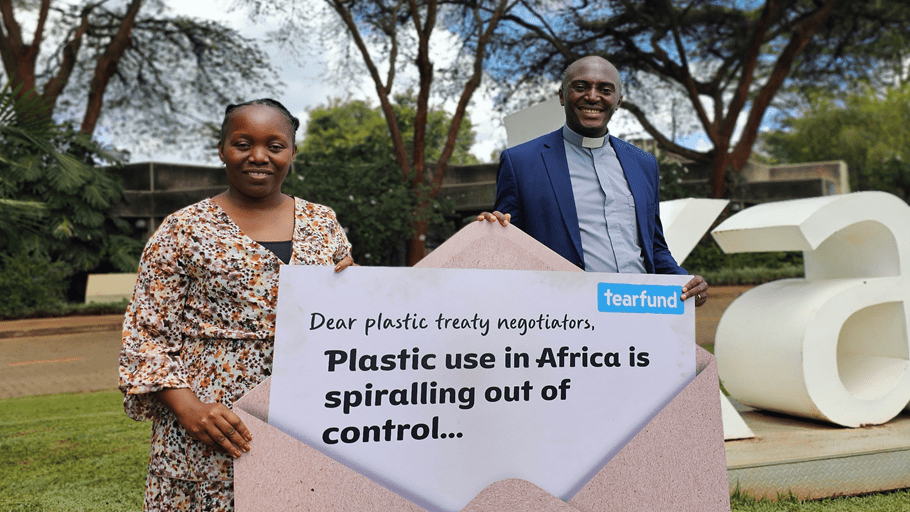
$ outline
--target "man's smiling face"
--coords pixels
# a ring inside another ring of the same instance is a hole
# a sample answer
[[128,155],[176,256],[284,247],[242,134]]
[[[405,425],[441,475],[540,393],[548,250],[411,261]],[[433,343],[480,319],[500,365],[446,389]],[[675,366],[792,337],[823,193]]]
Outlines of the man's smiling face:
[[621,83],[618,72],[614,66],[601,57],[586,57],[571,64],[567,70],[563,84],[559,91],[560,103],[565,107],[566,123],[573,131],[587,137],[603,137],[607,132],[607,124],[622,102]]

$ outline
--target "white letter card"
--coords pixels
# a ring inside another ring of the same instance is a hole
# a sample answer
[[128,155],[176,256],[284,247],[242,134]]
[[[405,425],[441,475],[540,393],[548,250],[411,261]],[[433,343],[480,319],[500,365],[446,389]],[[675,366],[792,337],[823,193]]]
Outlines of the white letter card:
[[330,267],[282,266],[268,422],[430,511],[458,511],[490,483],[509,478],[524,479],[563,499],[569,499],[695,377],[694,302],[678,300],[688,276],[674,276],[535,271],[352,267],[336,274]]

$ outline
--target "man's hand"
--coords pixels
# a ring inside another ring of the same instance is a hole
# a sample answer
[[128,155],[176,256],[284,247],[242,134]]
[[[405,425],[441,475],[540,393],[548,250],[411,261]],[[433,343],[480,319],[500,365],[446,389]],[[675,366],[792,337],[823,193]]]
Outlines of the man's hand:
[[691,297],[695,297],[695,306],[699,307],[706,303],[708,296],[708,283],[700,276],[696,274],[682,289],[681,300],[685,301],[687,299]]
[[502,226],[507,226],[509,223],[512,215],[508,213],[504,214],[498,211],[491,212],[482,212],[477,216],[476,221],[485,221],[494,222],[498,221]]
[[250,451],[249,443],[252,439],[252,435],[239,417],[223,404],[217,403],[213,404],[201,402],[192,390],[188,388],[168,388],[155,393],[158,399],[169,409],[173,412],[179,422],[191,437],[209,446],[216,447],[235,458],[239,458],[241,454]]

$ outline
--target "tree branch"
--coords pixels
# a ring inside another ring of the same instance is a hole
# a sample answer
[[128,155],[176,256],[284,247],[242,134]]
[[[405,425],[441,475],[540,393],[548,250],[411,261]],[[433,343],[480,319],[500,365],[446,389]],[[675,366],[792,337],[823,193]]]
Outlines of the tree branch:
[[390,91],[387,91],[383,84],[377,68],[371,57],[360,33],[359,29],[350,12],[343,4],[342,0],[327,0],[340,17],[347,28],[361,54],[374,83],[383,113],[392,139],[396,160],[405,178],[409,179],[411,172],[411,167],[408,160],[406,149],[389,96]]
[[699,161],[703,162],[712,160],[711,153],[699,152],[679,145],[672,141],[668,138],[650,122],[643,110],[637,105],[630,102],[624,101],[620,107],[632,113],[642,126],[657,142],[662,147],[671,152],[694,161]]
[[[12,0],[0,0],[0,12],[6,32],[0,44],[0,50],[6,74],[16,87],[16,98],[30,97],[35,95],[35,65],[39,46],[35,44],[27,45],[23,41],[21,28],[15,17]],[[49,0],[42,0],[41,11],[46,19],[46,5]],[[41,14],[39,13],[38,29],[43,29],[43,22],[40,18]]]
[[822,26],[831,14],[838,0],[827,0],[825,4],[811,16],[803,20],[792,34],[789,42],[779,56],[768,80],[759,90],[752,103],[744,130],[731,155],[731,163],[736,170],[741,169],[746,163],[756,139],[761,121],[771,101],[791,71],[796,58]]
[[487,23],[486,29],[483,28],[483,22],[476,6],[473,14],[478,27],[478,39],[474,54],[473,71],[460,96],[459,101],[449,127],[444,148],[438,160],[431,184],[430,197],[435,198],[440,190],[450,159],[454,151],[456,140],[468,105],[474,93],[481,83],[486,49],[492,39],[502,14],[508,11],[509,7],[506,0],[500,0]]
[[666,0],[665,7],[670,17],[671,21],[671,29],[676,48],[681,60],[680,71],[680,75],[677,79],[685,88],[695,111],[707,134],[712,141],[716,141],[718,136],[716,123],[720,120],[716,115],[713,122],[708,118],[699,96],[699,91],[691,74],[685,48],[682,42],[679,30],[677,14],[670,1]]
[[419,11],[416,0],[408,0],[418,37],[418,52],[416,62],[419,75],[419,85],[414,125],[413,156],[412,160],[413,170],[412,183],[416,187],[424,182],[426,130],[430,90],[433,77],[433,66],[429,56],[429,41],[436,22],[437,8],[437,0],[428,0],[426,10],[426,19],[422,27],[419,18]]
[[130,40],[130,35],[137,15],[142,6],[144,0],[132,0],[125,11],[117,32],[108,44],[102,55],[98,58],[90,86],[86,109],[80,131],[89,135],[93,133],[99,119],[103,101],[103,97],[110,79],[116,71],[120,60]]
[[748,50],[741,61],[742,67],[738,84],[728,106],[726,115],[723,120],[717,117],[716,121],[723,136],[729,140],[735,128],[736,122],[748,98],[754,78],[754,74],[765,39],[765,35],[771,26],[773,20],[780,14],[780,6],[777,0],[768,0],[758,21],[754,26],[750,37]]
[[58,98],[68,83],[73,70],[77,61],[77,56],[82,44],[82,39],[90,26],[90,21],[89,16],[96,4],[90,4],[84,8],[81,14],[81,21],[79,26],[75,31],[72,38],[66,42],[62,49],[62,56],[61,63],[56,73],[45,85],[43,92],[43,96],[50,106],[55,106]]
[[40,6],[38,19],[31,44],[32,49],[37,56],[37,50],[42,42],[44,33],[43,32],[48,17],[48,13],[50,5],[50,0],[42,0]]

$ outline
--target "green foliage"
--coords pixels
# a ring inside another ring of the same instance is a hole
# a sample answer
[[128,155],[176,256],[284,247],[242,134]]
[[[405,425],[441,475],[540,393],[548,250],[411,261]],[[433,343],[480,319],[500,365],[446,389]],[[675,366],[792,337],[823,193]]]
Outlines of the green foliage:
[[305,138],[300,147],[297,160],[302,162],[329,161],[368,163],[382,158],[387,159],[392,158],[387,126],[381,112],[370,107],[366,102],[357,100],[344,103],[337,99],[331,101],[328,106],[315,108],[310,111]]
[[124,315],[129,302],[126,298],[118,302],[108,302],[104,303],[94,302],[87,304],[75,302],[66,302],[62,301],[51,303],[45,302],[34,308],[24,312],[8,316],[0,315],[0,320],[4,320],[30,318],[44,318],[70,316],[117,315]]
[[404,254],[404,243],[411,231],[411,225],[407,214],[412,206],[413,198],[394,161],[384,157],[379,163],[346,163],[342,161],[302,162],[298,156],[294,175],[288,177],[283,186],[284,191],[317,203],[328,205],[334,209],[353,247],[353,257],[358,264],[390,266],[400,265]]
[[879,190],[889,192],[910,201],[910,83],[880,91],[867,87],[841,99],[826,92],[816,93],[808,97],[808,109],[799,117],[791,117],[783,121],[784,129],[768,133],[764,138],[767,150],[773,159],[791,163],[832,160],[844,160],[848,166],[852,188],[856,190]]
[[[446,142],[448,131],[451,124],[451,116],[443,110],[429,110],[427,117],[425,140],[425,160],[430,161],[438,161]],[[416,118],[417,100],[411,90],[406,93],[395,96],[393,108],[409,155],[413,152],[413,145],[414,123]],[[459,129],[455,144],[455,148],[449,163],[453,165],[470,165],[480,163],[469,151],[471,146],[474,142],[475,134],[469,115],[465,114]]]
[[[307,127],[307,135],[295,160],[295,171],[285,182],[283,187],[286,192],[333,207],[353,246],[354,258],[359,264],[392,266],[403,264],[406,240],[411,236],[416,222],[428,218],[434,235],[443,239],[450,234],[451,226],[445,220],[445,213],[451,209],[444,200],[433,200],[425,210],[419,209],[419,198],[427,193],[426,185],[415,188],[403,175],[395,160],[386,122],[380,110],[362,101],[342,102],[335,100],[329,106],[312,109]],[[444,146],[449,117],[444,111],[431,111],[428,117],[426,150],[428,161],[438,157]],[[452,163],[463,164],[478,162],[468,151],[473,141],[470,121],[466,119],[462,124]],[[410,95],[399,95],[395,109],[400,123],[409,123],[413,118],[413,100]],[[401,130],[408,148],[412,147],[413,127],[402,124]]]
[[[804,276],[802,252],[773,252],[725,254],[711,236],[705,236],[682,264],[690,273],[701,275],[710,285],[736,285],[759,284],[780,279]],[[691,171],[682,163],[660,158],[658,162],[660,175],[661,200],[665,201],[691,197],[706,197],[710,194],[706,183],[694,180]]]
[[14,137],[6,138],[4,153],[11,156],[12,164],[3,169],[8,192],[13,198],[44,204],[40,229],[7,234],[6,243],[11,247],[40,248],[52,256],[55,261],[64,261],[74,272],[92,269],[100,263],[105,255],[101,250],[106,233],[119,231],[113,218],[107,214],[114,202],[121,197],[122,189],[118,179],[112,174],[90,163],[102,152],[85,136],[65,125],[57,127],[50,133],[46,144],[39,145]]
[[709,197],[709,191],[706,183],[691,183],[694,177],[689,168],[684,164],[678,161],[669,160],[661,156],[658,160],[658,166],[660,177],[660,197],[661,201],[665,201],[693,197]]
[[756,285],[778,280],[792,278],[800,278],[804,276],[804,267],[797,265],[789,265],[781,267],[755,267],[721,268],[714,270],[689,270],[694,274],[701,275],[710,285]]
[[[345,102],[335,99],[327,107],[317,107],[310,111],[306,137],[301,146],[298,158],[305,161],[331,160],[371,163],[382,157],[394,160],[393,146],[389,136],[388,126],[380,108],[371,108],[369,104],[359,99]],[[437,161],[444,147],[451,118],[444,110],[431,110],[428,114],[425,142],[426,161]],[[410,90],[405,94],[396,95],[393,107],[409,156],[413,152],[414,120],[416,113],[416,100]],[[454,165],[467,165],[480,163],[469,151],[475,137],[470,120],[467,115],[460,126],[453,154],[450,163]]]
[[111,511],[141,510],[150,438],[150,423],[132,421],[123,412],[120,391],[106,391],[97,393],[51,395],[0,400],[0,511]]
[[[23,312],[42,307],[54,307],[68,282],[58,280],[58,272],[69,278],[77,273],[97,269],[132,272],[137,268],[142,244],[126,237],[126,225],[110,213],[111,207],[122,195],[122,188],[117,176],[93,165],[98,159],[111,161],[112,157],[100,149],[97,144],[68,125],[56,125],[45,117],[33,115],[44,110],[40,99],[26,95],[17,101],[8,85],[0,90],[0,247],[4,247],[7,257],[0,259],[0,273],[5,283],[25,283],[35,279],[36,292],[25,303],[17,305],[10,294],[3,297],[4,315],[14,311]],[[43,280],[38,274],[43,265],[52,270]],[[60,285],[60,292],[52,293],[45,288],[53,284]],[[19,258],[34,258],[33,266],[15,260]],[[47,300],[43,306],[34,301]]]
[[20,249],[16,252],[8,252],[0,253],[0,298],[0,318],[21,317],[40,309],[58,307],[64,302],[63,292],[67,279],[67,266],[61,262],[52,262],[48,256],[40,252]]
[[759,284],[785,278],[804,276],[803,256],[802,252],[758,252],[725,254],[711,236],[705,236],[682,264],[690,274],[702,275],[710,285],[730,285]]

